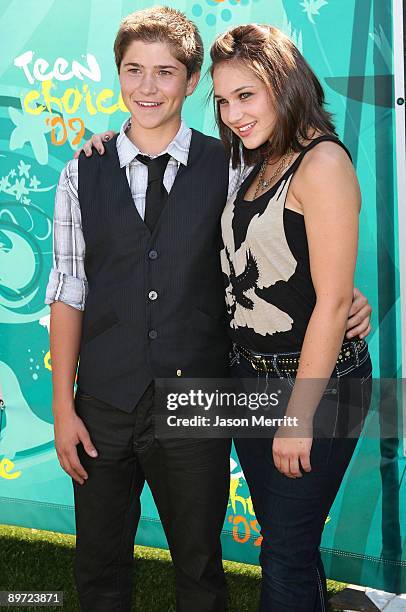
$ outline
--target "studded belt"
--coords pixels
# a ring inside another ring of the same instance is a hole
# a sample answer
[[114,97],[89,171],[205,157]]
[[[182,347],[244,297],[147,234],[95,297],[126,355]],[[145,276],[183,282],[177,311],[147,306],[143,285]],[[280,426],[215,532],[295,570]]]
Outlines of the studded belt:
[[[292,374],[296,373],[299,367],[300,353],[273,354],[264,355],[250,350],[240,345],[234,344],[234,350],[248,361],[255,370],[262,372],[274,373],[278,375],[286,373]],[[337,359],[337,365],[344,363],[349,360],[357,357],[358,353],[364,348],[366,344],[365,340],[357,339],[353,341],[345,342],[342,346]]]

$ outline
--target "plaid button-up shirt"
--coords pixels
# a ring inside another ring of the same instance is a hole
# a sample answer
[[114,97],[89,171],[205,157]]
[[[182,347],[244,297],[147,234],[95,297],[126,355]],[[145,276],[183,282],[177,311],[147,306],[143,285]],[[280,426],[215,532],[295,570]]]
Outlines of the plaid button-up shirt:
[[[84,266],[85,252],[85,243],[82,230],[81,215],[78,197],[78,160],[74,159],[68,162],[61,174],[56,193],[53,226],[53,266],[51,270],[47,287],[45,303],[50,304],[57,301],[61,301],[79,310],[84,310],[88,287]],[[129,124],[128,119],[122,126],[116,143],[120,166],[126,168],[126,174],[134,202],[140,216],[144,220],[146,194],[148,178],[148,167],[136,159],[137,154],[142,153],[126,134]],[[192,132],[183,121],[174,139],[160,155],[168,153],[170,157],[164,176],[163,183],[169,194],[174,182],[180,164],[187,165]],[[247,174],[248,168],[234,170],[230,167],[228,196],[233,194]]]

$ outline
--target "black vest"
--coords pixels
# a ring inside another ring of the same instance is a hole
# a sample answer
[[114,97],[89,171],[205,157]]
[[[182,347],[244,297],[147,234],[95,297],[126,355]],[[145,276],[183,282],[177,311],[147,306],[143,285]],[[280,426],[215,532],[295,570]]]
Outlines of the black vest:
[[86,250],[85,267],[89,288],[84,314],[78,381],[81,390],[127,412],[131,411],[150,382],[157,377],[176,377],[181,372],[182,377],[227,377],[229,343],[225,318],[224,286],[219,255],[221,246],[220,217],[227,197],[228,161],[221,142],[193,130],[187,168],[181,164],[167,202],[152,234],[142,220],[134,204],[124,168],[120,168],[115,138],[105,145],[105,155],[86,158],[82,152],[79,161],[79,199]]

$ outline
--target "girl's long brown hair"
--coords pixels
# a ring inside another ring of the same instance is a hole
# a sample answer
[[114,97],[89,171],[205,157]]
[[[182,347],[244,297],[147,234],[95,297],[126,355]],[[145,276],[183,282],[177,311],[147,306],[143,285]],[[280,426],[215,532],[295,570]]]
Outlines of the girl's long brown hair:
[[231,157],[234,169],[240,164],[241,152],[245,164],[252,165],[262,161],[267,156],[282,156],[289,150],[300,151],[304,148],[301,143],[309,138],[309,132],[316,131],[325,134],[336,135],[335,127],[330,113],[324,108],[325,100],[323,88],[316,76],[302,55],[289,38],[276,28],[268,25],[249,24],[235,27],[216,38],[211,48],[210,53],[212,63],[210,70],[212,78],[216,66],[222,63],[237,60],[264,82],[268,89],[275,108],[276,118],[275,127],[268,141],[255,150],[246,149],[238,136],[222,122],[218,101],[214,101],[216,119],[219,129],[221,139]]

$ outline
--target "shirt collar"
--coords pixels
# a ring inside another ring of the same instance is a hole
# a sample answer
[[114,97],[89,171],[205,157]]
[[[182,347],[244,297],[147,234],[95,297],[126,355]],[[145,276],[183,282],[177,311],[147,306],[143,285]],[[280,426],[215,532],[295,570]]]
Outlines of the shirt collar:
[[[178,162],[186,166],[188,160],[192,131],[182,120],[180,127],[176,135],[166,148],[160,155],[167,153]],[[131,124],[130,117],[122,125],[116,143],[117,151],[121,168],[130,164],[138,154],[142,153],[139,149],[128,137],[126,133]]]

